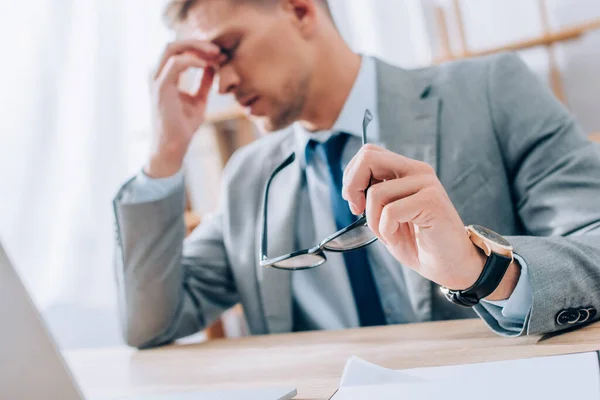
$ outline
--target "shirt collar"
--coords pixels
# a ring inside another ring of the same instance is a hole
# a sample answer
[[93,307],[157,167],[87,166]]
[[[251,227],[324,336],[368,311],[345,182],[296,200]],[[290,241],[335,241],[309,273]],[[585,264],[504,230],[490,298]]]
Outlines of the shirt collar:
[[331,130],[312,132],[307,131],[298,121],[292,125],[296,142],[296,154],[301,155],[298,158],[303,168],[306,164],[306,160],[304,156],[306,147],[310,139],[320,142],[325,142],[334,132],[345,132],[353,136],[362,138],[362,121],[365,109],[369,109],[372,113],[374,118],[371,124],[378,126],[376,75],[375,61],[372,57],[363,56],[361,59],[361,65],[356,79],[337,120],[334,124]]

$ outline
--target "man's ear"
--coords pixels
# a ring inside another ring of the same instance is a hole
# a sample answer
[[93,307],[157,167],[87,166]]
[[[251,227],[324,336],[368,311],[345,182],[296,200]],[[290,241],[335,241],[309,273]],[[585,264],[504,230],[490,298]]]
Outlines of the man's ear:
[[319,5],[316,3],[321,0],[281,0],[281,5],[283,9],[290,17],[303,36],[308,37],[314,33],[318,17]]

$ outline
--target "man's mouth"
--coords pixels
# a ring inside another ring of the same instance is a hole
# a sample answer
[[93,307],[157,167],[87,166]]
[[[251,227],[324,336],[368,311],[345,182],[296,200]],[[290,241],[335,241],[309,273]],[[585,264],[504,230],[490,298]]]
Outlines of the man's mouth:
[[260,99],[260,97],[259,96],[255,96],[246,99],[239,103],[245,108],[245,109],[248,114],[256,115],[256,108],[255,106]]
[[240,101],[240,104],[244,107],[251,107],[259,98],[258,96],[254,96]]

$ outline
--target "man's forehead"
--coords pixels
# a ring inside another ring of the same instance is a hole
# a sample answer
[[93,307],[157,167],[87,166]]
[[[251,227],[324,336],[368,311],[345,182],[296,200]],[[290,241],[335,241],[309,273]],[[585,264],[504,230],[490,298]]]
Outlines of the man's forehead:
[[224,0],[205,0],[190,9],[185,22],[180,28],[179,36],[194,37],[203,40],[210,41],[228,31],[235,23],[240,7],[234,7],[230,1]]

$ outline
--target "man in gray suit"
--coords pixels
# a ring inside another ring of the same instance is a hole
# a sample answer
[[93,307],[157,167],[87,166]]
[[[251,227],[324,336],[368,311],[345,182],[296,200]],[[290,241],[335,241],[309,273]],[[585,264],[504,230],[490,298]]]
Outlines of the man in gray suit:
[[[515,55],[506,54],[457,62],[418,70],[406,70],[351,52],[336,30],[324,0],[174,0],[167,13],[182,39],[167,46],[154,78],[153,89],[158,142],[143,172],[123,185],[114,202],[118,235],[116,265],[125,340],[134,347],[157,346],[196,332],[211,324],[225,310],[241,302],[251,333],[258,334],[467,318],[478,315],[497,333],[511,336],[555,331],[593,321],[600,303],[600,150],[588,140],[571,116]],[[190,141],[203,120],[208,91],[216,75],[221,93],[230,93],[272,133],[234,154],[224,173],[219,209],[184,240],[184,189],[180,170]],[[180,74],[192,66],[206,69],[197,95],[184,94],[177,88]],[[372,114],[364,126],[369,145],[361,147],[365,110]],[[322,243],[323,239],[341,229],[338,236]]]

